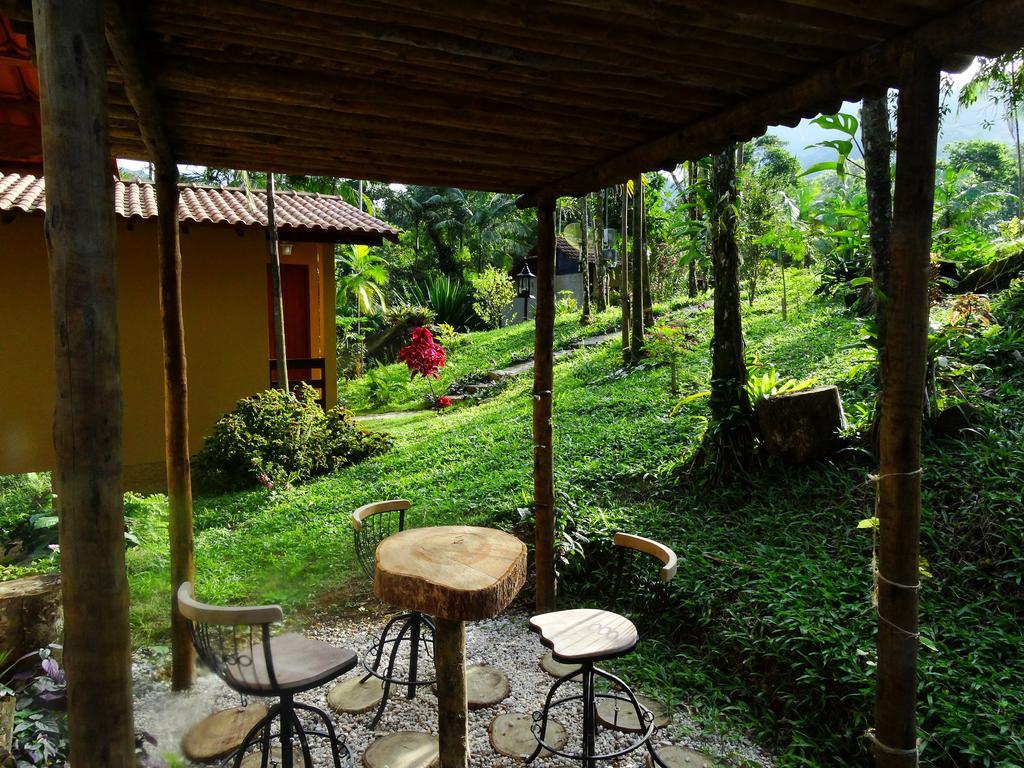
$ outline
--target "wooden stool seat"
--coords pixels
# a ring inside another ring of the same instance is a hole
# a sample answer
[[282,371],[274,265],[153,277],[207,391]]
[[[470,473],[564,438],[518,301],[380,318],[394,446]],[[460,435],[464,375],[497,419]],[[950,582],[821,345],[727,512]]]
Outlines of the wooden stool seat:
[[335,647],[324,642],[308,638],[296,633],[287,633],[270,638],[275,685],[267,670],[266,654],[262,652],[262,643],[255,644],[250,658],[248,654],[236,663],[226,665],[225,673],[229,684],[234,684],[251,692],[276,692],[302,691],[322,684],[355,667],[357,663],[357,654],[349,649]]
[[592,662],[614,658],[630,652],[637,645],[639,638],[635,625],[628,618],[612,612],[596,609],[571,609],[533,616],[530,620],[530,628],[539,633],[543,644],[551,649],[554,660],[564,663],[588,661]]

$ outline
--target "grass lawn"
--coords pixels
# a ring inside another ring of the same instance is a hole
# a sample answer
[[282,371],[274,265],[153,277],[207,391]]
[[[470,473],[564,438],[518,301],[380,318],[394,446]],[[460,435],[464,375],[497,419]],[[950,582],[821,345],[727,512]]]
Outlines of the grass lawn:
[[[725,487],[711,490],[691,484],[684,464],[706,428],[706,401],[697,398],[672,415],[668,368],[654,362],[623,370],[618,341],[575,353],[557,365],[555,379],[556,484],[561,531],[582,550],[562,563],[562,602],[599,604],[610,587],[605,548],[611,532],[620,528],[660,538],[677,550],[681,564],[667,601],[649,613],[642,647],[621,668],[631,678],[677,702],[687,702],[709,727],[740,728],[779,753],[782,765],[853,765],[865,762],[859,737],[871,722],[875,619],[871,601],[872,532],[856,526],[872,514],[871,460],[856,449],[820,465],[790,469],[773,467]],[[369,426],[388,430],[397,440],[393,452],[302,487],[196,499],[197,592],[212,601],[279,601],[292,611],[311,608],[344,610],[368,591],[353,554],[348,514],[367,501],[403,496],[412,499],[411,524],[475,523],[524,532],[532,491],[530,376],[513,379],[491,399],[438,415],[425,411]],[[930,574],[922,594],[921,721],[926,765],[1024,766],[1024,669],[1021,577],[1024,573],[1020,489],[1024,482],[1024,384],[1019,373],[983,405],[983,441],[926,440],[924,550]],[[855,346],[858,324],[841,306],[812,294],[817,279],[798,273],[791,278],[790,319],[782,322],[774,289],[743,310],[749,352],[784,376],[838,384],[851,420],[863,423],[874,395],[873,378],[856,365],[866,354]],[[141,502],[133,524],[142,544],[128,552],[134,635],[140,645],[163,642],[169,601],[164,513],[158,502]],[[453,354],[447,381],[529,355],[533,325],[480,334]],[[707,389],[710,309],[686,318],[698,341],[679,363],[682,395]],[[419,380],[396,395],[386,410],[415,406],[426,388]],[[561,343],[594,332],[565,316],[557,327]],[[359,382],[343,389],[347,403],[362,407]],[[987,388],[982,370],[973,385]]]

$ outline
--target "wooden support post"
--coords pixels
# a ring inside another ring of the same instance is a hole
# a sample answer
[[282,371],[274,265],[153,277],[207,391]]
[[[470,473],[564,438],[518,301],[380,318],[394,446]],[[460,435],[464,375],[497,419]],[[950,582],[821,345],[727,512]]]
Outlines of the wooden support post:
[[630,305],[629,242],[628,237],[631,230],[629,223],[629,207],[627,186],[622,183],[620,250],[620,299],[622,311],[621,324],[622,352],[624,363],[630,359]]
[[[688,195],[688,201],[691,206],[689,213],[689,218],[696,223],[699,217],[697,193],[695,185],[697,181],[697,163],[690,160],[687,164],[687,177],[689,186]],[[693,298],[697,296],[696,259],[691,253],[691,258],[688,265],[688,276],[687,291],[688,297]]]
[[633,255],[631,261],[632,304],[631,309],[631,360],[635,363],[642,358],[644,342],[644,331],[643,264],[645,260],[643,235],[644,231],[644,203],[643,174],[638,174],[633,181],[634,187],[632,219]]
[[553,474],[553,428],[552,424],[553,384],[555,233],[553,224],[554,201],[546,198],[537,207],[538,222],[533,403],[533,434],[536,585],[536,610],[541,613],[555,610],[556,600],[554,479]]
[[287,370],[287,354],[284,323],[284,316],[279,247],[275,211],[275,186],[273,172],[267,172],[267,204],[268,230],[267,234],[273,297],[273,315],[275,342],[277,386],[287,392],[290,391]]
[[921,428],[926,369],[928,324],[928,288],[939,109],[939,70],[937,62],[923,51],[911,51],[904,56],[899,99],[896,178],[891,249],[890,299],[887,303],[888,339],[881,360],[884,381],[880,430],[880,467],[877,494],[877,515],[880,523],[877,584],[878,610],[875,758],[879,768],[904,768],[918,765],[916,719],[919,577],[919,542],[921,499]]
[[55,469],[65,622],[64,655],[68,684],[68,719],[71,764],[79,768],[127,768],[135,766],[127,580],[125,571],[122,481],[122,405],[117,314],[117,268],[107,108],[106,49],[102,0],[33,0],[33,15],[40,84],[44,169],[47,182],[47,208],[44,227],[49,253],[56,389],[54,420]]
[[159,161],[155,164],[159,236],[158,244],[160,300],[164,357],[165,435],[165,458],[169,508],[168,522],[171,580],[171,620],[172,688],[179,691],[190,688],[195,678],[195,653],[187,622],[177,609],[177,589],[183,582],[194,582],[194,543],[191,476],[189,446],[187,373],[181,289],[181,261],[179,227],[177,214],[179,195],[177,165]]
[[178,218],[179,174],[163,119],[163,110],[145,55],[139,26],[123,0],[106,0],[106,35],[108,44],[120,68],[126,94],[137,116],[141,134],[154,164],[158,212],[158,277],[160,296],[161,324],[164,358],[165,464],[169,506],[168,526],[171,574],[171,621],[172,687],[179,691],[191,687],[195,674],[195,654],[187,625],[177,608],[177,592],[181,582],[194,580],[194,545],[188,416],[187,371],[181,291],[181,260]]
[[467,768],[469,764],[469,749],[467,703],[465,668],[465,627],[463,622],[435,617],[435,658],[438,698],[439,742],[440,768]]
[[872,285],[867,287],[871,290],[869,305],[874,307],[879,344],[884,348],[886,322],[884,300],[878,301],[879,296],[889,296],[890,237],[892,224],[892,200],[890,176],[890,159],[891,151],[887,91],[880,89],[864,98],[861,115],[861,123],[869,228],[872,262]]

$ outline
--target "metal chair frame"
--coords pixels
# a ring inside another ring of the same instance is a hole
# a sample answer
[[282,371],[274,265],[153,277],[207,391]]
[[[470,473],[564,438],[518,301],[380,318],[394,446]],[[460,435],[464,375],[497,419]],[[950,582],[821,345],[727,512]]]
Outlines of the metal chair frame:
[[[434,626],[431,618],[419,612],[406,612],[390,618],[380,635],[360,657],[365,673],[362,682],[375,678],[382,681],[384,689],[382,699],[370,724],[371,730],[377,726],[390,699],[392,686],[405,687],[408,700],[415,698],[418,687],[434,684],[435,677],[421,677],[420,652],[432,657]],[[354,543],[356,554],[365,574],[372,580],[375,572],[375,548],[387,537],[405,529],[405,512],[412,504],[407,500],[396,499],[368,504],[355,510],[352,515]],[[409,667],[407,676],[395,675],[395,665],[403,642],[409,642]],[[380,668],[386,654],[387,665]]]
[[[328,739],[335,768],[353,764],[351,752],[345,740],[339,737],[327,712],[318,707],[294,700],[294,695],[318,687],[332,678],[316,679],[304,685],[283,690],[275,674],[271,642],[271,625],[284,619],[280,606],[225,607],[205,605],[194,600],[192,583],[184,582],[179,589],[178,598],[179,608],[186,619],[193,644],[202,663],[231,688],[242,695],[270,696],[278,699],[265,716],[251,728],[239,747],[228,759],[235,768],[239,768],[249,749],[259,743],[261,752],[261,768],[268,768],[272,742],[276,740],[281,744],[282,768],[294,768],[293,745],[297,738],[305,768],[314,768],[309,745],[309,736]],[[268,688],[246,685],[242,679],[230,670],[253,668],[255,654],[261,651],[270,683]],[[311,713],[323,723],[325,730],[307,729],[297,715],[299,711]]]
[[[550,688],[542,708],[534,713],[531,729],[538,745],[526,761],[529,765],[545,750],[564,758],[581,761],[585,768],[594,765],[599,761],[615,759],[642,747],[647,748],[654,763],[662,768],[669,768],[657,752],[652,741],[655,728],[653,713],[640,704],[631,688],[620,678],[595,664],[608,658],[595,658],[582,661],[562,658],[553,652],[553,658],[563,663],[579,664],[580,668],[558,678]],[[676,557],[673,551],[657,542],[630,534],[616,533],[613,542],[616,549],[615,574],[613,578],[616,601],[628,594],[624,607],[627,617],[636,614],[642,593],[661,590],[675,575]],[[597,715],[597,706],[600,699],[615,701],[617,719],[620,702],[635,712],[640,729],[637,738],[627,746],[608,753],[596,753],[596,740],[600,725]],[[580,752],[570,752],[546,743],[548,721],[552,710],[571,705],[578,701],[583,706],[582,743]],[[661,564],[657,584],[644,577],[648,570],[631,567],[639,554],[656,558]],[[556,692],[566,683],[577,679],[581,682],[582,693],[555,698]],[[611,693],[598,692],[594,683],[602,679],[613,685]],[[628,579],[635,589],[623,590],[623,583]]]

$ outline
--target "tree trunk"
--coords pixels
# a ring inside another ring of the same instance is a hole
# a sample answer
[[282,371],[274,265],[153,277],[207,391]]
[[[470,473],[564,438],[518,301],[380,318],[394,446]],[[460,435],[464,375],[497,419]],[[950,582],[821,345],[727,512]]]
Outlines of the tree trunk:
[[643,324],[646,329],[653,326],[655,322],[653,308],[653,302],[651,288],[651,255],[649,251],[649,244],[647,238],[646,212],[644,209],[642,217],[642,241],[641,262],[642,270],[641,274],[643,305]]
[[581,234],[581,258],[580,269],[583,293],[583,301],[581,323],[585,325],[592,323],[591,302],[591,295],[592,291],[588,244],[589,216],[586,196],[580,198],[581,214],[580,222]]
[[632,306],[631,317],[631,360],[635,363],[642,359],[644,343],[643,290],[643,264],[645,260],[643,235],[644,231],[643,179],[642,174],[633,179],[634,189],[632,214],[633,248],[631,279]]
[[169,507],[168,530],[170,544],[172,683],[173,690],[185,690],[191,687],[195,673],[195,654],[187,623],[177,609],[176,594],[181,583],[194,580],[194,552],[188,418],[187,367],[181,297],[181,256],[177,213],[179,196],[177,165],[161,162],[155,167],[159,234],[158,245],[160,298],[164,359],[165,431],[165,457]]
[[438,695],[439,741],[439,768],[467,768],[470,762],[467,711],[465,638],[465,627],[463,622],[436,617],[434,646],[436,670],[439,689],[443,688]]
[[631,321],[630,304],[629,244],[628,236],[630,230],[629,223],[629,210],[628,195],[626,185],[622,184],[621,189],[622,198],[621,203],[620,262],[619,284],[621,309],[621,329],[622,351],[624,363],[629,361],[631,355],[630,346],[630,325]]
[[[697,206],[697,194],[695,186],[697,179],[697,164],[693,160],[687,163],[689,188],[688,201],[692,206],[689,211],[689,216],[692,221],[696,222],[699,217],[699,212]],[[688,267],[688,276],[687,289],[688,297],[693,298],[697,296],[696,258],[692,255]]]
[[0,583],[0,659],[5,657],[7,661],[0,661],[0,669],[13,662],[25,654],[61,641],[63,621],[60,578],[57,574],[31,576]]
[[880,439],[880,467],[877,491],[877,515],[879,519],[877,669],[875,755],[878,768],[899,768],[918,765],[916,721],[918,626],[919,542],[921,499],[921,427],[927,355],[928,315],[928,286],[939,108],[939,73],[937,63],[923,51],[909,51],[903,61],[899,102],[897,167],[891,250],[890,300],[887,304],[887,342],[882,355],[883,382]]
[[746,377],[740,303],[739,255],[736,237],[737,223],[736,160],[736,147],[730,147],[714,158],[711,181],[713,198],[716,206],[715,219],[712,223],[712,254],[715,279],[714,294],[714,333],[712,345],[712,392],[710,404],[714,420],[721,423],[736,411],[750,412],[750,403],[745,391]]
[[47,207],[44,226],[49,255],[55,370],[54,442],[56,463],[53,479],[59,516],[65,622],[64,659],[67,675],[70,763],[77,768],[135,768],[127,578],[125,573],[122,480],[122,401],[117,314],[117,268],[109,138],[107,126],[107,49],[101,0],[33,0],[33,15],[40,84],[44,170],[47,181]]
[[274,188],[274,174],[268,171],[267,178],[268,245],[271,268],[276,361],[277,386],[287,392],[290,391],[288,379],[287,354],[285,335],[283,300],[281,281],[280,255],[278,244],[278,234],[275,215]]
[[[603,218],[598,216],[594,228],[595,236],[594,241],[595,245],[596,267],[598,291],[597,298],[597,306],[598,312],[604,312],[608,305],[608,267],[604,255],[604,234],[603,230],[608,228],[607,189],[602,192]],[[603,227],[599,226],[603,219]]]
[[879,342],[883,347],[885,342],[886,316],[885,299],[879,300],[879,296],[888,297],[890,277],[890,252],[889,247],[892,225],[892,201],[890,171],[891,147],[886,90],[864,98],[861,116],[862,141],[864,146],[864,157],[873,283],[866,295],[870,297],[866,305],[874,308]]
[[556,601],[554,480],[553,475],[553,435],[552,416],[554,308],[555,234],[553,223],[553,200],[544,200],[537,208],[538,222],[533,403],[533,429],[536,584],[536,610],[541,613],[554,610]]

